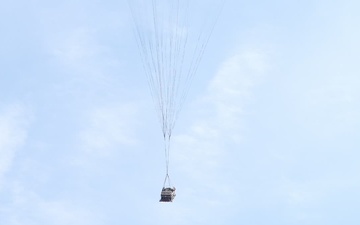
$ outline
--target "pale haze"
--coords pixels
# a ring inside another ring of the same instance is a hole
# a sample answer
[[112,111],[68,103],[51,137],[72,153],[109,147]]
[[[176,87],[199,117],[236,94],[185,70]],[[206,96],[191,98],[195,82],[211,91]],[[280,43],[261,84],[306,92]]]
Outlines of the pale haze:
[[[173,203],[159,203],[165,170],[162,134],[147,83],[136,42],[130,10],[126,0],[64,0],[60,1],[30,0],[0,0],[0,225],[128,225],[132,224],[163,225],[358,225],[360,204],[360,69],[359,65],[360,39],[360,2],[356,0],[252,0],[227,0],[219,18],[173,132],[170,167],[172,183],[176,188],[177,195]],[[213,4],[213,0],[203,1],[204,9]]]

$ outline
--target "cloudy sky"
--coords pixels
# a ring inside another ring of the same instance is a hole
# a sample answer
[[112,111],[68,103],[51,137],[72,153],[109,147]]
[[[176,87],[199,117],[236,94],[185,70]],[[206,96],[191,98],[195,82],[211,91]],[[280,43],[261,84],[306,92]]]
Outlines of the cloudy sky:
[[[0,225],[61,225],[65,224],[88,225],[138,224],[159,225],[165,224],[212,225],[225,224],[270,225],[359,225],[360,186],[359,163],[360,152],[360,69],[359,65],[360,39],[360,2],[356,0],[252,0],[227,0],[175,128],[173,135],[170,170],[173,183],[177,188],[177,197],[171,205],[158,203],[164,176],[165,165],[161,133],[134,37],[131,15],[126,0],[70,0],[56,1],[34,0],[0,0]],[[209,0],[204,3],[204,10],[216,0]]]

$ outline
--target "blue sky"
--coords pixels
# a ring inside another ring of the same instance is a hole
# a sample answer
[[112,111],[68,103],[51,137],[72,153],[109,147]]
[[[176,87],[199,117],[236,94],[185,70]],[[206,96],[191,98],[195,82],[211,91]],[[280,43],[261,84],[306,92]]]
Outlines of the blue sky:
[[[360,82],[358,60],[360,49],[360,2],[353,0],[326,0],[227,1],[199,69],[173,135],[171,158],[171,176],[178,195],[172,204],[162,204],[158,202],[164,176],[165,165],[161,133],[132,31],[131,15],[126,1],[70,0],[59,1],[29,0],[1,0],[0,6],[0,224],[12,225],[65,224],[89,225],[112,224],[179,224],[316,225],[359,224],[358,210],[360,201],[359,149],[360,119]],[[203,5],[214,3],[209,0]]]

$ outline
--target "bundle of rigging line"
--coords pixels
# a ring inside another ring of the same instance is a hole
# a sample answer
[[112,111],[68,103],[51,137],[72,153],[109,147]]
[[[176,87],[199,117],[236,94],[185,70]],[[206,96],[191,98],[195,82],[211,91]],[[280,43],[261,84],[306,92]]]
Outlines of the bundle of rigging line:
[[[162,132],[164,144],[166,173],[163,186],[163,190],[167,188],[174,189],[171,185],[169,173],[170,153],[171,136],[181,109],[188,94],[192,80],[193,80],[205,51],[222,7],[225,0],[214,0],[217,4],[201,0],[128,0],[134,23],[134,31],[146,75],[149,88],[156,109]],[[214,13],[204,18],[204,8],[210,5]]]

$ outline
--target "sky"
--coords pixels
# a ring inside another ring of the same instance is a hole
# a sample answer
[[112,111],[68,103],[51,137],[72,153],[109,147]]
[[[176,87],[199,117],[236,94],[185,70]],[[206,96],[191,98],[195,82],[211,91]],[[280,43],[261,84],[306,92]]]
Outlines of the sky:
[[[360,127],[360,69],[358,63],[360,48],[360,2],[356,0],[252,0],[227,0],[215,28],[173,133],[170,169],[172,182],[177,189],[177,196],[172,204],[159,203],[165,170],[165,164],[161,132],[147,84],[133,32],[133,24],[127,1],[71,0],[56,1],[34,0],[0,0],[0,225],[51,225],[66,224],[89,225],[137,224],[160,225],[196,224],[217,225],[318,225],[359,224],[360,184],[359,143]],[[213,4],[215,0],[204,1],[204,9]]]

